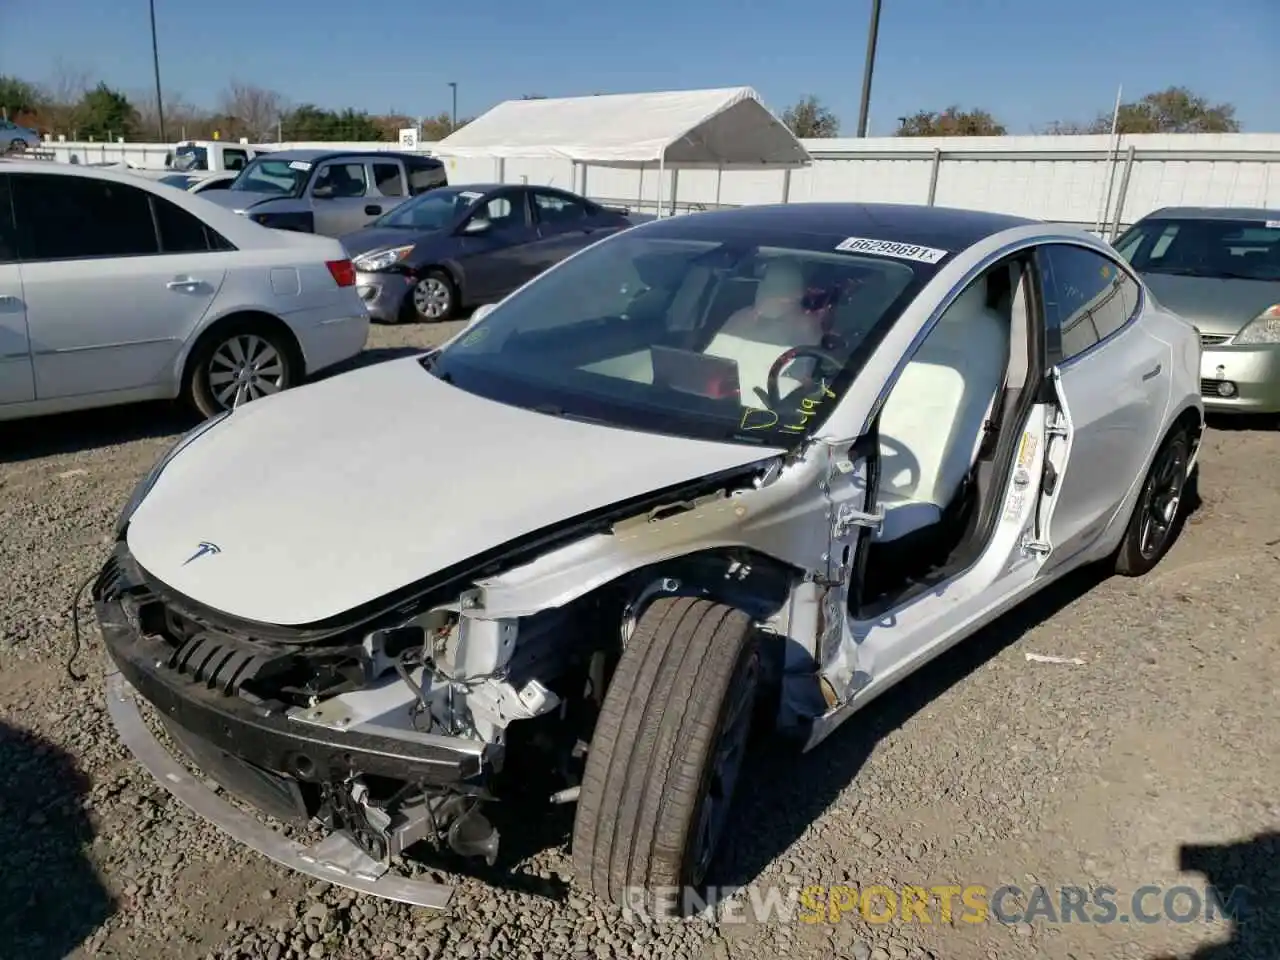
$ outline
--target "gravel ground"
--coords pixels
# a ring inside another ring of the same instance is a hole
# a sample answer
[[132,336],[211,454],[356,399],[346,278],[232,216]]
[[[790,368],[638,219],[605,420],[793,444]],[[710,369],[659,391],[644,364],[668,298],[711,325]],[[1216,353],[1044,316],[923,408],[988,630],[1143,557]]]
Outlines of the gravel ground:
[[[1123,898],[1142,884],[1245,885],[1270,909],[1280,893],[1280,726],[1277,722],[1280,551],[1280,434],[1264,425],[1215,424],[1205,444],[1200,505],[1172,553],[1150,577],[1135,581],[1079,576],[963,644],[869,708],[810,756],[766,755],[746,783],[723,879],[781,893],[812,884],[1114,886]],[[567,889],[564,822],[508,830],[503,841],[519,861],[505,886],[460,877],[456,906],[444,914],[368,900],[285,871],[237,847],[169,799],[119,747],[103,705],[96,632],[81,663],[90,679],[78,685],[66,676],[72,591],[100,564],[110,525],[133,485],[185,424],[170,408],[158,405],[0,426],[0,913],[0,956],[34,960],[71,956],[163,958],[626,958],[887,958],[1122,957],[1276,957],[1280,926],[1273,912],[1236,927],[1224,922],[1127,924],[963,922],[870,923],[852,914],[823,923],[789,922],[754,911],[654,925],[621,916]],[[375,327],[364,363],[388,358],[434,341],[451,328]],[[1028,662],[1028,652],[1082,659],[1084,664]]]

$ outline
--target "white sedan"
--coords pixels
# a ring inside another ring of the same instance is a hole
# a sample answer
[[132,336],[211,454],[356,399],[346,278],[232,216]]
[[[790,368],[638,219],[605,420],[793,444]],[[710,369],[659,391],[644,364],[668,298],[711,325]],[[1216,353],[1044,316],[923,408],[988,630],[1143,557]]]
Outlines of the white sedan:
[[369,319],[354,287],[355,272],[337,240],[268,229],[183,191],[127,173],[69,165],[20,161],[0,163],[0,420],[152,399],[182,397],[207,416],[288,388],[313,374],[360,353],[366,343]]
[[[581,885],[606,899],[679,911],[709,876],[753,723],[794,735],[805,750],[926,662],[1075,568],[1099,561],[1123,576],[1147,573],[1174,543],[1203,428],[1197,331],[1160,307],[1115,250],[1086,232],[995,214],[896,205],[794,204],[660,219],[614,235],[573,255],[488,310],[443,348],[240,409],[184,438],[145,479],[123,511],[111,556],[93,588],[97,617],[114,666],[108,703],[124,740],[165,787],[254,848],[311,875],[379,895],[440,907],[450,891],[395,875],[394,855],[419,841],[492,860],[499,843],[483,805],[529,795],[577,804],[572,853]],[[137,700],[150,701],[210,777],[276,817],[315,818],[333,833],[307,849],[243,817],[167,756],[139,719]]]

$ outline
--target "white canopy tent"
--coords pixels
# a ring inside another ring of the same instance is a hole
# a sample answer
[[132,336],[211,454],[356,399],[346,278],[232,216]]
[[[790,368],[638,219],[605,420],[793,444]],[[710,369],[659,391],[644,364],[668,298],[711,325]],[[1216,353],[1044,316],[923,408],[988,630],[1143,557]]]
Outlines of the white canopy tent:
[[768,168],[786,170],[783,200],[789,191],[790,170],[811,164],[811,157],[791,131],[765,107],[752,87],[504,101],[438,143],[431,153],[444,158],[545,159],[570,160],[583,173],[579,191],[585,193],[586,169],[591,165],[637,169],[656,166],[659,172],[658,212],[662,216],[665,170],[673,170],[672,200],[678,187],[678,171],[684,169]]

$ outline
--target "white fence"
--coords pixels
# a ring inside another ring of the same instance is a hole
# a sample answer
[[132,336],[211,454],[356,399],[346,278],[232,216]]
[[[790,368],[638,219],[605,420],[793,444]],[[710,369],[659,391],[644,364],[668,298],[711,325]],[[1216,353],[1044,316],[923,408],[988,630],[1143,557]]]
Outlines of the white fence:
[[[924,203],[1009,213],[1106,229],[1125,226],[1159,206],[1190,205],[1280,208],[1280,134],[1224,134],[1220,135],[1136,135],[1119,138],[1118,146],[1107,136],[1031,136],[1027,137],[818,139],[803,141],[816,160],[811,167],[788,172],[743,170],[666,172],[665,198],[675,197],[678,210],[779,202],[846,201]],[[652,210],[658,202],[658,170],[578,169],[568,161],[460,160],[447,160],[451,182],[522,181],[579,190],[597,199]],[[124,160],[141,166],[160,167],[172,146],[152,143],[66,143],[49,143],[59,160],[92,163]],[[282,143],[277,148],[350,148],[396,150],[393,143]],[[420,152],[430,153],[433,144],[423,143]]]

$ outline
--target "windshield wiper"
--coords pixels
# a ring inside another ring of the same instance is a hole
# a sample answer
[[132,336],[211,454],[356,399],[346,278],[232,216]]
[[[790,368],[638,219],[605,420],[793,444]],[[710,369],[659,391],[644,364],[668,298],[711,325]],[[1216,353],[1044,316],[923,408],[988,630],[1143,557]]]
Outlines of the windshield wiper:
[[599,425],[614,426],[610,421],[573,412],[569,412],[554,404],[546,403],[529,407],[532,411],[568,420]]

